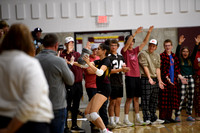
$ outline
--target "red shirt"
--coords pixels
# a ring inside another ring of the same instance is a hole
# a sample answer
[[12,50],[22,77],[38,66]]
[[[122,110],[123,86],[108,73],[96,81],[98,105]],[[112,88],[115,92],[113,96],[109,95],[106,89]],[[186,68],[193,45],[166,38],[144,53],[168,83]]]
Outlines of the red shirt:
[[195,58],[194,63],[194,65],[195,73],[200,76],[200,51],[198,51]]
[[139,65],[138,60],[139,46],[138,47],[131,49],[133,50],[128,50],[128,48],[126,52],[124,52],[122,48],[121,53],[123,55],[125,62],[128,68],[129,67],[130,69],[131,70],[125,73],[126,76],[135,77],[140,77]]
[[[84,70],[85,76],[85,87],[88,88],[97,88],[96,83],[96,74],[88,74],[86,70],[87,69]],[[90,62],[92,62],[96,60],[99,60],[100,59],[99,56],[97,56],[94,58],[93,59],[90,55]]]
[[[80,82],[82,82],[83,76],[83,69],[77,66],[73,65],[71,68],[71,70],[73,73],[75,77],[75,83]],[[64,57],[62,58],[66,57],[66,58],[69,62],[71,58],[73,55],[75,59],[74,60],[76,63],[79,57],[80,57],[80,53],[75,51],[73,51],[68,54],[67,53],[65,49],[60,55],[60,57]]]

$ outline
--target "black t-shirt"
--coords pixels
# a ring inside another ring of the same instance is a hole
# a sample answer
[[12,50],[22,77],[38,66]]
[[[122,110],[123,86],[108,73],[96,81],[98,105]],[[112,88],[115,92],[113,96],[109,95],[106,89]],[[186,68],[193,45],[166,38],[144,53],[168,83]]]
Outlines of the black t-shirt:
[[96,60],[94,61],[95,67],[98,67],[96,68],[100,69],[102,65],[108,66],[107,67],[106,71],[103,72],[105,73],[101,76],[97,76],[96,79],[97,88],[101,87],[102,84],[110,84],[110,76],[111,66],[110,59],[107,57],[102,60]]
[[37,50],[38,47],[41,47],[39,46],[43,44],[43,39],[41,38],[39,39],[34,39],[34,43]]
[[[108,56],[111,62],[111,69],[118,69],[122,68],[122,66],[125,62],[123,56],[116,54],[118,55],[111,54]],[[122,73],[120,72],[116,73],[114,73],[110,75],[110,78],[111,86],[123,87]]]

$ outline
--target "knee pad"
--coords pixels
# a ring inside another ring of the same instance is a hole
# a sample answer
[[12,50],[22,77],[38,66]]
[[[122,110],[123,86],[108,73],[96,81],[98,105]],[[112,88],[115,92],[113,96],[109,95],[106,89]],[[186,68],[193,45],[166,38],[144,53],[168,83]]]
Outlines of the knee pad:
[[93,112],[89,114],[91,115],[90,116],[92,120],[93,121],[94,121],[98,118],[101,117],[96,113],[98,112]]
[[90,114],[86,114],[88,115],[85,115],[88,121],[92,121]]

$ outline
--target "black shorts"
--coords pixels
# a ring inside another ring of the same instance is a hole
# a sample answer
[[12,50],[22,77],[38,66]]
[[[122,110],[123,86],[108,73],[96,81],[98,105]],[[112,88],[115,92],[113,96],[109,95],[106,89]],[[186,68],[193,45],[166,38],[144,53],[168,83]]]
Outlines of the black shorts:
[[141,86],[140,81],[141,83],[140,78],[141,77],[131,77],[127,76],[125,77],[126,89],[126,94],[127,98],[140,97],[141,97],[142,93]]
[[121,87],[111,86],[111,94],[110,95],[111,99],[114,99],[123,97],[123,86]]
[[108,98],[109,97],[111,92],[111,88],[110,84],[102,84],[99,86],[97,86],[97,93],[101,94]]

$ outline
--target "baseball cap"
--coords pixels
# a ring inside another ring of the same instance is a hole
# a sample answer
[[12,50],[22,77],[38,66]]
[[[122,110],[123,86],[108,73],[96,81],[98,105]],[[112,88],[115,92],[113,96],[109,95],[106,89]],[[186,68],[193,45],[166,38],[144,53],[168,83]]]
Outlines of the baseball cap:
[[0,22],[0,29],[4,29],[2,28],[7,27],[9,26],[6,21],[2,20]]
[[97,49],[98,47],[98,45],[94,44],[91,46],[91,50]]
[[152,39],[149,41],[149,45],[150,44],[158,45],[158,43],[156,39]]
[[73,37],[66,37],[65,39],[65,43],[68,43],[72,41],[73,43],[74,41]]
[[34,29],[34,32],[42,32],[42,29],[38,27]]

